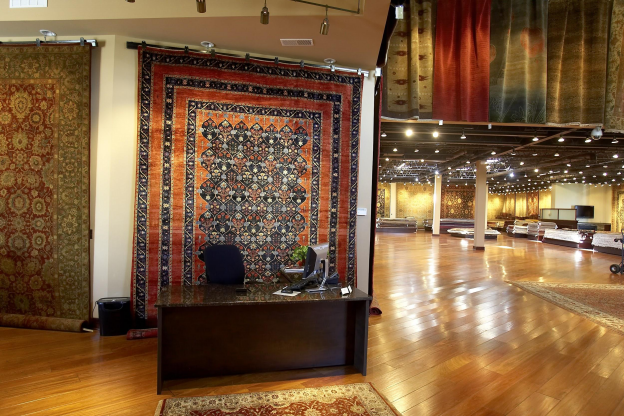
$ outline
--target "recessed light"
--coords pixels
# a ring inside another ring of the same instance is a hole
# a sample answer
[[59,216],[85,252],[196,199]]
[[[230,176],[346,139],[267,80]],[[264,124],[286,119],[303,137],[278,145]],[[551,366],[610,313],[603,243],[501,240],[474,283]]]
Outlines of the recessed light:
[[331,58],[325,58],[324,61],[325,63],[330,64],[330,65],[335,63],[336,61],[335,59]]
[[407,137],[411,137],[413,134],[413,130],[409,129],[408,128],[405,132],[405,134]]
[[433,132],[433,137],[436,138],[440,135],[439,134],[437,130]]
[[216,47],[214,46],[216,45],[212,42],[208,41],[203,41],[199,44],[205,48],[208,49]]

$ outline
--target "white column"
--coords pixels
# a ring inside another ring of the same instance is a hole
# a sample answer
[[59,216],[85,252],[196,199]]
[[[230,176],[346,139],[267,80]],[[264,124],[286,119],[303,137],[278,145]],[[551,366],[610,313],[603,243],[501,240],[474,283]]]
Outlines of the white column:
[[396,218],[397,206],[397,194],[396,183],[391,183],[390,190],[390,218],[392,219]]
[[485,246],[484,246],[487,211],[487,186],[486,182],[487,178],[487,168],[485,162],[477,162],[475,199],[474,244],[473,248],[476,250],[483,250]]
[[433,236],[439,236],[440,232],[440,225],[441,203],[441,195],[442,179],[441,175],[435,175],[434,198],[434,208],[433,213],[434,211],[433,226]]

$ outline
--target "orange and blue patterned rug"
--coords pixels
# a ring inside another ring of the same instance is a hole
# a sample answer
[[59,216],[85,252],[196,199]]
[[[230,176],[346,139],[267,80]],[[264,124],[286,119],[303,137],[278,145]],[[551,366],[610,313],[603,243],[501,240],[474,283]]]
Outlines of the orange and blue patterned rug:
[[206,245],[235,244],[243,254],[248,280],[270,281],[275,279],[280,268],[291,264],[290,255],[297,246],[329,242],[329,271],[337,271],[343,280],[352,281],[355,277],[355,235],[362,77],[327,70],[302,68],[297,65],[274,64],[199,53],[169,51],[147,47],[139,49],[139,132],[132,288],[133,309],[139,325],[153,326],[156,322],[155,300],[162,286],[200,284],[206,282],[204,265],[198,256]]

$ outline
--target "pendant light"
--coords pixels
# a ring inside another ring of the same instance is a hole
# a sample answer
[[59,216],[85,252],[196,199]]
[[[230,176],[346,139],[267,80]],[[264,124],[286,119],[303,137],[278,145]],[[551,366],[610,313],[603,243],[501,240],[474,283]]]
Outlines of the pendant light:
[[266,0],[264,6],[261,11],[260,22],[264,25],[268,25],[269,23],[269,10],[267,6],[266,5]]
[[326,8],[326,16],[322,23],[320,30],[320,34],[323,35],[328,35],[329,29],[328,10],[327,6]]
[[196,0],[197,12],[200,13],[206,13],[206,5],[205,0]]

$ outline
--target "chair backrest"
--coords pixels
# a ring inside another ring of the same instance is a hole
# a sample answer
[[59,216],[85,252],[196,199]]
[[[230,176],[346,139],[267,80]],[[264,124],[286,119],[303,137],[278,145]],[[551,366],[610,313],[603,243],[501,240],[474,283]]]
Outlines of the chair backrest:
[[206,265],[206,277],[210,283],[229,284],[243,284],[245,276],[245,269],[243,261],[243,257],[237,246],[232,245],[217,245],[205,247],[203,254],[203,260]]

